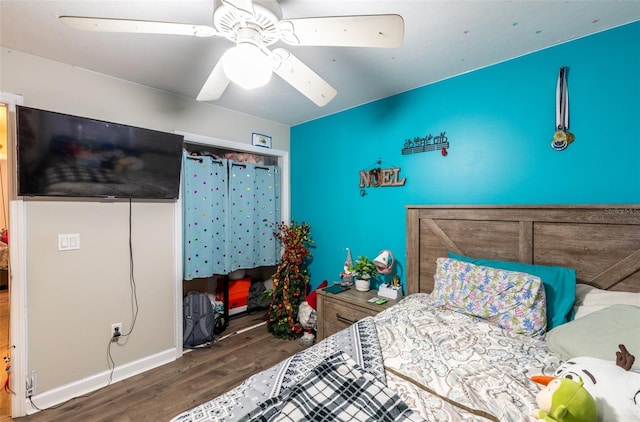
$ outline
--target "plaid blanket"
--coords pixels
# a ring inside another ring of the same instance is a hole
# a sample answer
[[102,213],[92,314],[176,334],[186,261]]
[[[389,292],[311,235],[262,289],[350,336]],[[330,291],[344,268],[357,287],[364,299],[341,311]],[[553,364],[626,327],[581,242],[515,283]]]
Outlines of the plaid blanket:
[[339,351],[318,364],[306,378],[286,389],[278,396],[268,399],[240,420],[244,422],[279,422],[324,421],[330,422],[339,421],[370,421],[383,422],[406,421],[425,421],[415,413],[392,391],[387,388],[384,383],[376,379],[373,375],[359,367],[350,357]]
[[264,401],[280,396],[286,390],[307,377],[314,369],[328,358],[339,352],[345,353],[358,364],[360,368],[382,382],[387,383],[375,324],[372,317],[367,317],[345,329],[302,351],[272,367],[248,378],[239,386],[228,392],[172,418],[170,422],[237,422]]

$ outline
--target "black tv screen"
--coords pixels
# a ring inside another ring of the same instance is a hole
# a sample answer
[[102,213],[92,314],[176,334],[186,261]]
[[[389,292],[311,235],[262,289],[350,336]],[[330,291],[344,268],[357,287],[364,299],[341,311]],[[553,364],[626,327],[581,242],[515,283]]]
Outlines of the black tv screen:
[[184,136],[22,106],[17,106],[17,150],[18,196],[43,196],[154,199],[177,199],[179,195],[183,143]]

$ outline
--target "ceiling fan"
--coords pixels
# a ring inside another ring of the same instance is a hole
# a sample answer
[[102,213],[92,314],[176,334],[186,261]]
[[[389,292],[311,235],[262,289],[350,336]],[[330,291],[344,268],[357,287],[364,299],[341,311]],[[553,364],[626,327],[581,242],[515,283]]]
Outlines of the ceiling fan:
[[197,96],[197,101],[211,101],[219,99],[231,81],[249,89],[264,85],[269,81],[272,73],[276,74],[316,104],[323,107],[337,95],[336,90],[289,51],[283,48],[267,49],[280,40],[287,44],[297,46],[326,46],[391,48],[400,46],[404,36],[404,22],[401,16],[392,14],[282,19],[281,10],[276,0],[221,0],[213,10],[213,26],[138,20],[74,16],[59,16],[60,20],[71,27],[81,30],[108,32],[183,35],[200,37],[223,36],[236,45],[227,50],[218,61]]

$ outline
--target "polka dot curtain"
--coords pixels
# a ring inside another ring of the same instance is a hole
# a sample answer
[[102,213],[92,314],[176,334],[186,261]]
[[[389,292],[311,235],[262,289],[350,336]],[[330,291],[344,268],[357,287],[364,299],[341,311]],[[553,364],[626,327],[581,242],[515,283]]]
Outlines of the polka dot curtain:
[[216,159],[206,156],[190,157],[185,152],[183,186],[183,276],[185,280],[227,274],[237,269],[276,265],[280,257],[278,244],[273,232],[280,219],[280,172],[278,167],[247,163],[240,163],[224,159]]

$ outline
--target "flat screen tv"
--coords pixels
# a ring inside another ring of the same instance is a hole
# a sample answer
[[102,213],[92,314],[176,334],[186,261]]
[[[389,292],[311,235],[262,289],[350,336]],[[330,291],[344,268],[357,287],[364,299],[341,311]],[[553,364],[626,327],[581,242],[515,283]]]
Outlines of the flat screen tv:
[[179,195],[183,142],[183,136],[179,135],[22,106],[17,106],[17,149],[18,195],[38,197],[46,196],[63,197],[156,199],[176,200]]

